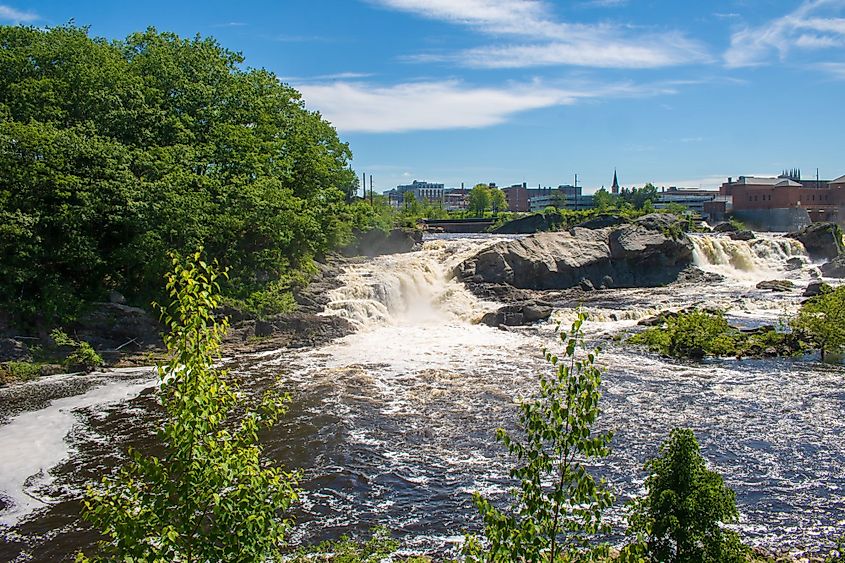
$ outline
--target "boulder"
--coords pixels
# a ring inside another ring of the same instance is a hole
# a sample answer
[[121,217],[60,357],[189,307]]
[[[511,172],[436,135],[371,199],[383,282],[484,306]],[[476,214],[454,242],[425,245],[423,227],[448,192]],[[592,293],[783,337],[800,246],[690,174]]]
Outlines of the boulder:
[[11,338],[2,338],[0,341],[0,362],[15,361],[30,361],[31,359],[28,347],[25,343],[19,340]]
[[804,262],[802,258],[795,256],[797,257],[792,257],[787,260],[785,264],[785,269],[788,271],[792,271],[801,269],[804,265]]
[[811,281],[803,293],[803,297],[813,297],[821,294],[830,289],[829,285],[823,282],[819,281]]
[[488,313],[483,316],[480,323],[490,326],[517,326],[530,324],[541,320],[545,320],[549,318],[552,312],[552,307],[547,304],[529,301],[529,302],[511,304],[501,307],[495,312]]
[[728,233],[728,237],[733,240],[740,241],[746,241],[753,240],[756,238],[753,232],[749,230],[745,230],[743,231],[736,231]]
[[548,214],[538,213],[510,221],[493,230],[492,234],[530,234],[552,230],[560,226],[564,220],[560,213],[550,213]]
[[370,257],[382,255],[409,252],[422,242],[422,231],[415,229],[397,228],[387,232],[378,229],[374,229],[364,232],[358,231],[354,233],[355,240],[340,251],[344,256],[366,256]]
[[595,286],[593,284],[590,280],[586,278],[582,278],[580,282],[579,283],[579,288],[583,290],[584,291],[593,291],[595,290]]
[[826,277],[835,278],[845,278],[845,255],[841,255],[820,266],[821,273]]
[[770,290],[776,292],[784,292],[792,290],[795,286],[793,282],[788,280],[768,280],[759,282],[756,286],[757,289],[766,290]]
[[566,232],[540,233],[517,240],[500,242],[482,251],[460,265],[456,273],[461,279],[475,283],[507,284],[521,289],[564,289],[578,286],[586,279],[592,287],[607,286],[605,276],[612,278],[612,287],[653,287],[667,284],[677,279],[679,273],[692,263],[692,245],[684,235],[678,241],[658,231],[635,224],[627,224],[619,227],[596,229],[574,228]]
[[114,350],[121,346],[121,350],[132,351],[161,346],[161,327],[151,314],[143,309],[117,303],[92,303],[89,308],[75,323],[72,328],[72,333],[76,338],[86,341],[98,350]]
[[578,227],[590,229],[597,229],[611,227],[621,225],[629,222],[628,219],[616,214],[602,214],[577,225]]
[[674,227],[678,227],[682,231],[686,231],[689,223],[687,219],[671,213],[651,213],[633,220],[633,224],[638,225],[647,229],[666,233]]
[[842,231],[836,223],[829,222],[811,224],[798,231],[789,233],[786,236],[800,241],[804,246],[809,256],[814,259],[832,259],[840,255],[845,251],[842,240]]

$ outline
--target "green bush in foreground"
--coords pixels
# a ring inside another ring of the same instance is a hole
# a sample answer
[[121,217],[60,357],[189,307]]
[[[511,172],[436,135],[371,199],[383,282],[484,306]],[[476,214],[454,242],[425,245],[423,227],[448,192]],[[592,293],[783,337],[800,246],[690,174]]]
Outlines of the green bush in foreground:
[[[171,359],[157,368],[161,382],[160,399],[167,416],[159,434],[165,454],[162,458],[131,452],[131,460],[116,478],[105,479],[100,490],[89,489],[82,515],[105,535],[99,556],[106,560],[139,561],[261,561],[278,559],[288,522],[283,513],[297,497],[295,475],[265,464],[258,441],[258,431],[273,424],[284,411],[284,397],[274,394],[265,395],[258,410],[244,409],[225,373],[213,367],[227,323],[216,321],[211,313],[219,304],[218,274],[196,254],[186,265],[173,258],[173,272],[168,276],[167,289],[172,300],[170,307],[162,310],[162,320],[170,331],[164,338]],[[87,558],[79,553],[77,559],[84,562]]]
[[552,372],[539,374],[539,397],[522,401],[519,408],[519,425],[525,436],[520,440],[499,429],[496,436],[517,460],[518,466],[509,473],[520,482],[511,509],[507,514],[494,507],[490,501],[476,493],[475,502],[484,521],[484,539],[468,537],[464,551],[468,561],[577,561],[596,560],[608,555],[607,544],[595,542],[597,535],[608,530],[602,519],[602,512],[613,503],[613,497],[604,484],[591,475],[584,464],[587,460],[605,457],[609,452],[610,433],[594,434],[592,428],[599,414],[601,372],[595,365],[597,350],[589,351],[584,358],[579,357],[578,348],[583,347],[582,325],[586,317],[580,313],[569,332],[560,335],[565,351],[561,358],[546,351],[546,359],[554,368]]
[[75,340],[59,329],[54,329],[50,335],[55,344],[60,347],[65,346],[73,349],[69,355],[64,359],[63,364],[66,369],[90,372],[102,366],[104,362],[101,356],[87,342]]
[[805,302],[802,306],[797,316],[792,320],[791,324],[794,330],[806,335],[820,350],[822,359],[826,359],[829,353],[841,351],[845,344],[845,286],[840,286],[834,289],[829,289]]
[[680,563],[728,563],[746,561],[749,551],[741,542],[737,533],[723,528],[721,524],[735,521],[738,517],[734,492],[725,485],[721,476],[707,468],[692,430],[675,428],[660,448],[660,455],[645,464],[650,476],[646,479],[647,496],[635,502],[631,518],[631,531],[645,535],[647,556],[653,561]]
[[394,555],[400,549],[401,543],[392,536],[388,528],[379,526],[374,529],[372,535],[368,540],[361,542],[353,540],[347,536],[343,536],[337,540],[324,542],[316,546],[301,548],[292,556],[287,559],[292,563],[311,563],[316,561],[335,563],[377,563],[388,559],[392,561],[401,561],[407,563],[425,563],[430,561],[428,557],[416,556],[403,557]]

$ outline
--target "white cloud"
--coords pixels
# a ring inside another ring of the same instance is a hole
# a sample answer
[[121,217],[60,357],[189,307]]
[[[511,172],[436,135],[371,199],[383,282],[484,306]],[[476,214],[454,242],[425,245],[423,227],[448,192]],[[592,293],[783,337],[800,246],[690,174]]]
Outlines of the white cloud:
[[318,110],[342,132],[369,132],[378,133],[488,127],[503,123],[516,113],[561,105],[569,105],[592,98],[626,97],[674,93],[673,86],[661,85],[641,86],[626,84],[607,86],[586,85],[579,88],[556,88],[538,83],[510,85],[503,88],[471,87],[453,79],[453,81],[404,83],[385,87],[376,87],[356,82],[337,82],[329,84],[306,84],[297,86],[310,108]]
[[[370,0],[379,5],[433,19],[468,26],[488,35],[519,37],[519,44],[482,47],[447,55],[422,54],[408,58],[419,61],[448,61],[475,67],[507,68],[555,65],[571,65],[610,68],[654,68],[707,60],[706,48],[678,32],[659,32],[639,33],[633,37],[629,28],[608,24],[576,24],[556,20],[545,2],[538,0]],[[619,5],[619,0],[599,0],[603,5]]]
[[795,10],[783,16],[769,21],[758,27],[746,27],[734,33],[731,39],[731,45],[724,55],[726,66],[735,68],[761,65],[769,61],[772,54],[776,53],[782,61],[795,49],[816,50],[841,47],[845,42],[845,18],[836,17],[836,13],[842,11],[845,6],[845,0],[805,0]]
[[0,20],[9,21],[16,23],[22,23],[31,22],[39,19],[38,15],[32,12],[21,11],[6,5],[0,5]]
[[824,63],[818,63],[815,67],[829,74],[835,78],[840,79],[845,79],[845,62],[828,62]]

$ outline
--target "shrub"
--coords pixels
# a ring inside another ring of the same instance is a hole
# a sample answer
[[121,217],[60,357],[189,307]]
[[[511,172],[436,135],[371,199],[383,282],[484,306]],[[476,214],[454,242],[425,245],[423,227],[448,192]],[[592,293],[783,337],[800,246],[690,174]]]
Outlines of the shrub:
[[522,442],[499,428],[496,437],[519,462],[509,474],[520,482],[509,514],[502,512],[476,492],[474,499],[484,523],[484,540],[468,537],[464,551],[469,561],[553,561],[587,559],[608,554],[607,544],[594,544],[595,535],[608,530],[602,519],[603,510],[612,504],[613,497],[602,481],[597,481],[583,464],[588,460],[605,457],[609,452],[610,433],[593,434],[592,427],[599,414],[601,371],[594,365],[598,350],[588,351],[585,357],[579,357],[578,349],[583,347],[582,325],[586,317],[580,314],[568,333],[560,335],[565,351],[561,359],[546,350],[546,359],[554,368],[552,372],[539,374],[539,396],[535,399],[525,399],[519,406],[519,425],[524,435]]
[[59,329],[55,329],[49,334],[56,345],[60,347],[71,347],[73,351],[64,359],[63,364],[66,369],[88,372],[92,371],[103,365],[103,359],[87,342],[75,340]]
[[700,359],[707,355],[730,355],[736,353],[738,332],[730,327],[721,311],[713,313],[699,310],[695,310],[670,316],[665,319],[665,327],[651,328],[633,336],[627,341],[633,344],[647,345],[652,350],[668,356]]
[[31,362],[15,361],[10,361],[0,366],[0,383],[18,381],[26,381],[34,379],[40,375],[40,366]]
[[[227,323],[215,321],[213,311],[219,305],[217,273],[196,254],[186,265],[175,258],[166,286],[172,301],[170,307],[162,310],[162,320],[171,332],[164,337],[171,360],[157,368],[161,382],[160,399],[167,417],[158,434],[166,453],[162,458],[130,452],[131,459],[115,478],[105,478],[99,490],[90,489],[84,502],[83,515],[108,538],[100,543],[102,559],[133,561],[262,561],[280,558],[280,546],[290,522],[282,514],[296,498],[296,476],[266,464],[258,440],[259,429],[272,425],[284,411],[285,396],[266,394],[257,410],[244,405],[225,373],[213,367]],[[87,560],[81,553],[77,560]]]
[[634,502],[631,518],[631,531],[644,534],[646,541],[646,553],[652,561],[683,563],[725,563],[745,561],[748,551],[735,532],[723,528],[721,524],[734,521],[738,518],[734,492],[725,485],[721,476],[707,468],[692,430],[675,428],[660,448],[660,455],[646,463],[645,468],[649,473],[646,483],[647,496]]
[[289,559],[292,563],[310,563],[316,561],[324,561],[334,563],[377,563],[385,560],[400,561],[407,563],[424,563],[431,560],[427,558],[415,556],[403,557],[395,555],[401,546],[400,542],[393,538],[389,529],[381,526],[374,529],[371,537],[365,541],[357,541],[347,536],[342,536],[337,540],[324,542],[316,546],[299,549],[293,557]]

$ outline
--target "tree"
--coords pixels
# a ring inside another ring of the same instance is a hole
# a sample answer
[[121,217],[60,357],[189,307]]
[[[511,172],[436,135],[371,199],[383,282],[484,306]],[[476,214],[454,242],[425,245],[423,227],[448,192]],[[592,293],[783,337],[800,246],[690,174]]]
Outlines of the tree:
[[478,184],[473,187],[468,196],[468,209],[476,214],[477,217],[481,217],[487,209],[489,209],[491,205],[490,187],[485,184]]
[[131,460],[115,478],[105,478],[100,489],[89,489],[82,514],[108,538],[100,544],[102,559],[128,561],[262,561],[277,557],[289,522],[282,514],[296,498],[296,476],[264,462],[258,440],[259,430],[273,425],[284,411],[283,404],[287,397],[272,393],[265,395],[257,410],[243,404],[226,373],[213,367],[227,323],[214,320],[213,311],[220,305],[218,277],[213,268],[203,263],[198,252],[186,265],[175,258],[166,285],[173,302],[162,310],[162,319],[170,331],[164,338],[171,360],[157,368],[161,383],[159,395],[167,418],[158,433],[165,453],[162,457],[131,452]]
[[594,194],[593,199],[595,208],[602,211],[612,208],[614,204],[615,197],[608,192],[605,188],[601,188]]
[[823,360],[832,352],[840,351],[845,345],[845,286],[840,286],[834,289],[828,287],[819,295],[813,297],[803,304],[792,324],[793,329],[809,337],[819,349]]
[[508,204],[507,199],[503,191],[496,188],[492,188],[489,190],[490,196],[490,204],[494,215],[500,212],[508,210]]
[[728,563],[745,561],[747,550],[741,543],[736,533],[723,528],[721,524],[735,521],[738,517],[734,492],[725,485],[721,476],[707,468],[692,430],[675,428],[660,448],[660,455],[646,463],[645,468],[649,473],[646,483],[647,496],[634,502],[631,518],[631,531],[646,535],[646,551],[651,560],[676,563]]
[[592,427],[599,414],[601,372],[595,365],[597,350],[588,351],[585,357],[579,357],[579,349],[584,346],[581,328],[587,316],[580,314],[567,333],[559,334],[565,349],[562,358],[545,351],[546,358],[553,368],[552,373],[540,373],[538,398],[522,400],[519,407],[519,426],[524,435],[522,441],[501,429],[497,430],[496,436],[520,464],[509,473],[520,482],[509,514],[502,512],[477,493],[473,497],[484,522],[485,547],[475,538],[468,538],[466,553],[470,561],[563,561],[587,559],[607,552],[607,545],[594,543],[595,535],[608,529],[601,519],[603,511],[612,504],[613,497],[603,482],[595,479],[584,465],[588,460],[608,456],[611,432],[594,434]]

